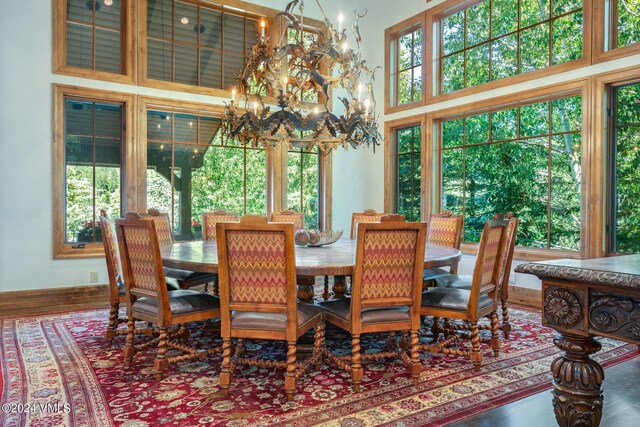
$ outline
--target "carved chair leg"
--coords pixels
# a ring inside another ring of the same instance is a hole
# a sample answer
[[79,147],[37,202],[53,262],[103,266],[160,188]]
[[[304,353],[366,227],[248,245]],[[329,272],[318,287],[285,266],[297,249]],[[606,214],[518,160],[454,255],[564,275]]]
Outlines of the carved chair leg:
[[500,326],[497,312],[491,312],[491,331],[492,337],[490,343],[492,349],[495,357],[499,357],[501,345],[499,337],[499,332]]
[[231,362],[232,344],[230,337],[223,338],[222,353],[222,360],[220,378],[220,384],[223,397],[229,395],[229,390],[232,380]]
[[431,333],[432,331],[434,341],[436,341],[442,329],[441,330],[440,323],[440,318],[434,315],[433,319],[433,323],[431,327]]
[[216,296],[219,296],[219,284],[218,280],[214,280],[213,282],[212,289],[212,294]]
[[323,320],[315,327],[314,342],[314,350],[313,357],[315,361],[315,365],[314,366],[316,371],[319,371],[321,367],[323,359],[323,350],[325,345],[324,341],[325,329],[325,324]]
[[360,335],[352,335],[352,350],[351,371],[351,375],[354,389],[357,393],[361,391],[361,383],[363,376],[363,369],[361,365],[361,356]]
[[296,389],[296,341],[287,341],[287,357],[286,364],[285,383],[285,387],[284,385],[286,395],[289,402],[293,401],[293,399]]
[[419,383],[420,375],[422,371],[422,365],[419,358],[419,345],[418,330],[411,330],[410,335],[410,341],[411,373],[414,386]]
[[409,350],[410,345],[409,336],[409,331],[403,331],[401,332],[402,336],[399,346],[400,345],[401,350],[407,352],[405,351]]
[[116,335],[116,330],[118,326],[119,302],[110,303],[111,305],[109,316],[109,323],[106,334],[107,342],[108,346],[111,347],[114,339]]
[[136,352],[134,345],[135,323],[134,319],[130,316],[127,323],[127,334],[125,344],[124,355],[124,359],[125,367],[129,367]]
[[245,355],[245,343],[243,338],[238,338],[237,340],[237,344],[236,344],[234,357],[239,358],[243,358]]
[[385,347],[387,351],[392,351],[396,350],[397,347],[396,332],[391,331],[393,332],[389,332],[389,335],[387,340],[385,344]]
[[470,354],[470,358],[474,365],[476,371],[480,371],[480,367],[482,363],[482,353],[480,347],[480,342],[479,331],[477,321],[472,321],[474,322],[470,322],[470,335],[472,346],[472,350]]
[[156,371],[156,377],[159,382],[163,379],[165,369],[168,365],[168,361],[166,357],[168,343],[167,328],[162,326],[159,330],[159,334],[158,349],[154,364],[154,367]]
[[323,298],[325,301],[329,299],[329,276],[325,275],[324,278],[324,285]]
[[509,337],[511,330],[511,325],[509,319],[508,304],[507,300],[501,300],[502,308],[502,330],[504,334],[506,339],[509,339]]

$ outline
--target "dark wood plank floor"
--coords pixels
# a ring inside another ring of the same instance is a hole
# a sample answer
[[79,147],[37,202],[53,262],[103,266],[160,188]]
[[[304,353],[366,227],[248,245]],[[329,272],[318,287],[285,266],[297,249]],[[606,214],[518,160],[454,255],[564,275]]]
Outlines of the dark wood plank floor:
[[[604,406],[601,427],[633,427],[640,426],[640,358],[636,358],[605,370],[605,379],[603,384],[604,394]],[[552,398],[550,390],[537,394],[450,425],[447,427],[544,427],[557,425],[552,407]]]

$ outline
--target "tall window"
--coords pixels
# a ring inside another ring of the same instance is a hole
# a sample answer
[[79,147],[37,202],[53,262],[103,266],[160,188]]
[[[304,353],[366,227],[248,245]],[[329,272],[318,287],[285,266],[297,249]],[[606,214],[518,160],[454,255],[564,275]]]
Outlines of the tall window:
[[410,28],[392,36],[389,44],[391,63],[389,64],[390,70],[390,106],[398,106],[422,100],[422,94],[423,80],[422,75],[423,53],[423,28],[414,26]]
[[117,103],[96,102],[70,97],[64,99],[64,187],[65,191],[64,228],[64,243],[93,243],[102,241],[99,226],[97,220],[100,209],[104,209],[113,217],[120,217],[122,202],[121,193],[121,159],[123,136],[123,104]]
[[236,76],[242,69],[245,56],[257,41],[259,26],[259,18],[246,15],[241,12],[234,12],[199,3],[184,2],[173,0],[147,0],[147,77],[152,79],[213,88],[228,89],[234,86]]
[[608,229],[609,233],[609,252],[627,252],[635,253],[640,252],[640,217],[637,212],[640,204],[640,152],[640,83],[633,84],[612,89],[612,99],[610,113],[610,184],[609,194],[610,204],[610,209]]
[[640,42],[640,3],[636,0],[606,0],[609,13],[609,24],[611,28],[611,33],[610,48],[616,48],[628,46]]
[[201,237],[201,216],[203,212],[222,209],[243,214],[266,214],[266,154],[264,150],[245,147],[233,141],[222,141],[219,129],[221,122],[219,118],[205,115],[149,109],[147,113],[147,207],[170,213],[176,238],[183,241]]
[[442,18],[440,25],[440,93],[447,93],[516,75],[571,61],[582,57],[583,19],[582,0],[485,0],[466,9]]
[[396,130],[397,154],[397,163],[396,172],[397,176],[396,203],[397,212],[405,216],[408,221],[420,221],[421,191],[421,126],[414,126]]
[[522,106],[443,122],[441,145],[442,171],[441,208],[463,214],[465,218],[464,242],[479,242],[483,224],[497,212],[513,211],[520,219],[517,245],[538,248],[580,250],[581,195],[581,97],[576,96]]
[[124,19],[126,1],[116,0],[103,1],[95,0],[66,0],[66,65],[71,67],[120,74],[124,73],[124,66],[122,56],[124,41],[122,30]]
[[305,228],[319,229],[319,197],[320,155],[315,147],[311,150],[303,149],[298,149],[289,151],[287,157],[287,207],[294,211],[303,212],[305,216]]

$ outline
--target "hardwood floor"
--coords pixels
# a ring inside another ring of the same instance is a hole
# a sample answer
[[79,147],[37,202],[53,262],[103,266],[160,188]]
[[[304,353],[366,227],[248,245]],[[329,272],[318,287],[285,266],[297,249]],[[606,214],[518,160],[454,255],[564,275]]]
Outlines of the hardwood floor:
[[[637,382],[640,377],[640,357],[605,370],[605,379],[603,384],[604,394],[604,406],[601,427],[634,427],[640,425],[640,387]],[[557,425],[552,407],[552,398],[550,390],[540,393],[504,406],[502,406],[456,423],[448,425],[448,427],[543,427]]]

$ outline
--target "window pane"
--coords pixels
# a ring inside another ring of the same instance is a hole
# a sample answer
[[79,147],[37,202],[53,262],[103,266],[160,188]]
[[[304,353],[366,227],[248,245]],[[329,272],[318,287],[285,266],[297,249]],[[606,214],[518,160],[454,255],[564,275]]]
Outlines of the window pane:
[[178,83],[197,85],[198,81],[197,52],[197,48],[175,44],[174,46],[175,54],[175,74],[174,81]]
[[484,44],[466,51],[466,67],[467,71],[466,80],[466,87],[472,87],[489,81],[489,44]]
[[200,85],[215,88],[222,88],[222,68],[221,55],[219,52],[207,49],[200,49]]
[[464,88],[464,52],[462,52],[442,59],[443,66],[442,71],[442,93],[447,93],[462,89]]
[[266,170],[267,164],[266,155],[266,151],[263,150],[245,149],[247,166],[246,175],[246,193],[247,203],[245,213],[262,215],[266,215]]
[[72,0],[67,0],[67,19],[86,23],[91,24],[93,23],[93,10],[96,5],[95,1],[81,2],[76,1]]
[[467,47],[484,42],[489,38],[489,25],[490,3],[488,0],[473,6],[466,10],[467,17],[466,26],[466,45]]
[[150,78],[159,80],[172,81],[172,48],[171,43],[167,42],[150,39],[148,41],[147,73]]
[[504,34],[516,31],[518,28],[518,0],[493,0],[492,7],[492,37],[498,37]]
[[412,67],[412,53],[413,49],[412,37],[412,33],[409,33],[400,37],[398,42],[399,44],[399,70],[404,70],[408,69]]
[[206,30],[200,34],[200,44],[207,47],[221,49],[222,47],[222,15],[220,11],[205,8],[201,8],[200,13],[200,19],[201,25],[205,26]]
[[120,62],[121,58],[120,49],[120,33],[116,31],[105,30],[101,29],[96,29],[96,70],[117,73],[121,73],[121,66]]
[[235,86],[236,82],[236,76],[242,68],[244,63],[244,57],[232,54],[228,54],[224,53],[224,75],[223,88],[229,89]]
[[[617,26],[617,47],[621,47],[640,42],[640,6],[629,1],[627,6],[620,0],[617,0],[618,21]],[[635,7],[635,14],[632,14],[627,7]]]
[[412,98],[412,70],[410,69],[400,73],[398,79],[398,105],[405,104],[411,102]]
[[296,211],[302,211],[305,216],[304,222],[305,228],[312,229],[317,229],[319,225],[318,210],[318,182],[319,176],[318,159],[318,154],[301,150],[297,150],[288,152],[287,161],[287,208]]
[[552,64],[558,64],[581,58],[582,56],[582,12],[580,11],[575,13],[561,17],[553,22],[553,41]]
[[150,36],[171,40],[172,36],[172,0],[147,0],[147,34]]
[[518,59],[517,55],[518,43],[518,36],[516,33],[497,39],[492,42],[492,52],[491,75],[491,80],[497,80],[515,75],[518,73]]
[[464,48],[464,12],[459,12],[442,19],[442,50],[445,55],[458,51]]
[[582,0],[553,0],[553,16],[557,16],[574,10],[581,9],[582,5]]
[[540,25],[530,28],[521,32],[520,38],[521,72],[528,72],[547,67],[549,64],[549,24],[545,23]]
[[525,27],[545,20],[549,18],[549,0],[520,0],[520,26]]
[[122,133],[122,105],[65,99],[65,243],[82,242],[92,243],[101,241],[96,212],[100,209],[105,209],[111,216],[119,217],[121,212],[121,181],[120,177]]
[[219,118],[207,117],[203,116],[199,118],[199,144],[209,144],[213,143],[213,141],[221,125],[221,121]]
[[93,69],[93,28],[90,26],[72,23],[67,23],[67,65],[74,67],[88,69]]
[[401,129],[397,131],[397,163],[397,212],[405,216],[408,221],[418,221],[420,218],[420,211],[421,165],[421,126],[415,126],[410,128]]
[[[442,150],[442,206],[454,209],[465,216],[465,241],[477,243],[485,222],[497,212],[512,211],[521,219],[516,243],[520,246],[580,250],[581,188],[580,96],[497,111],[490,113],[492,143],[486,143],[487,114],[465,118],[466,131],[462,137],[463,148]],[[447,146],[449,139],[459,139],[459,126],[453,121],[443,123],[443,146]],[[559,129],[570,129],[554,136],[551,131],[558,132],[549,121],[549,108],[552,108],[553,121],[559,121]],[[517,135],[518,126],[522,134]]]
[[223,17],[224,50],[244,54],[244,36],[245,32],[244,27],[244,18],[226,13],[225,13]]
[[121,13],[121,0],[112,0],[112,4],[108,5],[102,1],[99,8],[96,12],[96,24],[100,26],[109,28],[114,29],[120,31]]
[[176,113],[174,116],[174,141],[178,142],[195,143],[197,142],[197,116],[188,114],[180,114]]
[[455,147],[464,145],[464,119],[460,118],[455,120],[450,120],[443,123],[443,129],[442,144],[443,148]]
[[174,40],[185,43],[193,44],[197,44],[198,28],[197,9],[195,5],[175,1],[173,17]]

